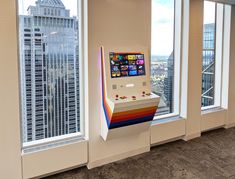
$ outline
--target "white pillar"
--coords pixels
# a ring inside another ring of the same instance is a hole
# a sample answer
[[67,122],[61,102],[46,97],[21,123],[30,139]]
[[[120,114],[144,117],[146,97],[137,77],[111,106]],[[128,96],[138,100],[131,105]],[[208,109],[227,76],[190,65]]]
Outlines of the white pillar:
[[232,6],[231,17],[231,27],[230,44],[230,54],[229,71],[229,77],[228,100],[228,114],[226,122],[226,126],[227,128],[235,126],[235,69],[234,71],[235,67],[235,6]]
[[203,39],[203,12],[204,0],[184,0],[183,11],[183,27],[182,50],[182,84],[181,91],[182,89],[181,96],[181,108],[180,115],[186,119],[186,131],[185,140],[189,140],[193,138],[201,136],[201,85],[202,78],[201,80],[202,61]]
[[21,167],[21,153],[20,130],[20,126],[19,93],[19,80],[18,82],[19,75],[17,41],[18,41],[16,24],[17,24],[16,17],[16,1],[12,0],[2,0],[0,7],[0,64],[0,118],[0,178],[5,179],[18,179],[22,178]]

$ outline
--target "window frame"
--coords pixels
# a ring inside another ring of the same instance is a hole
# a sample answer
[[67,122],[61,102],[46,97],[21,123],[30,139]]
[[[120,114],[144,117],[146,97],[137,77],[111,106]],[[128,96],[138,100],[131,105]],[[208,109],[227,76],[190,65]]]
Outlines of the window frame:
[[[49,149],[62,146],[66,144],[69,144],[77,142],[86,141],[88,140],[88,128],[87,111],[86,109],[88,104],[86,104],[86,97],[88,92],[86,91],[88,84],[87,80],[88,78],[87,70],[88,64],[88,22],[87,2],[81,0],[77,0],[77,7],[78,15],[77,13],[78,23],[78,27],[79,51],[79,92],[80,118],[80,131],[75,133],[67,134],[48,138],[27,142],[23,142],[23,130],[22,124],[20,125],[21,135],[21,146],[22,154],[30,153],[34,152],[38,152],[45,149]],[[18,49],[20,49],[19,30],[19,18],[17,18],[18,32],[17,30],[18,37],[17,41],[18,45]],[[17,0],[17,17],[21,16],[18,12],[19,7],[22,5],[23,1]],[[18,55],[18,60],[20,65],[20,55]],[[23,106],[21,104],[22,99],[20,99],[21,110]],[[19,66],[21,72],[21,67],[19,64]],[[20,81],[20,87],[21,85],[21,79]],[[22,116],[21,118],[21,124],[22,122]],[[21,112],[22,114],[22,109]]]
[[173,44],[174,65],[174,70],[173,93],[173,112],[171,113],[160,115],[155,115],[153,120],[155,121],[162,120],[167,118],[176,117],[180,115],[180,106],[181,86],[181,41],[182,31],[181,33],[182,27],[182,0],[174,0],[174,17]]
[[[214,49],[215,57],[215,62],[214,87],[214,104],[209,106],[201,107],[201,111],[205,111],[213,109],[221,108],[222,96],[222,80],[223,58],[223,47],[224,27],[224,21],[225,15],[224,17],[225,9],[224,11],[225,5],[220,3],[215,2],[215,34],[214,38],[215,38],[214,46],[215,50]],[[206,1],[208,0],[204,0],[204,2]]]

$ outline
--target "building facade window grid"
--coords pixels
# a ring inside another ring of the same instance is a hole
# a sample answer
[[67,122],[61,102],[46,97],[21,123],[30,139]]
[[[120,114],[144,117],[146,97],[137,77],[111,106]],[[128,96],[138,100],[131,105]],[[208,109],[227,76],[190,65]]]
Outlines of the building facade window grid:
[[[60,0],[46,0],[48,1],[36,0],[36,6],[28,7],[28,15],[19,15],[20,52],[21,78],[22,110],[22,119],[23,141],[24,143],[47,138],[74,133],[79,132],[80,128],[79,78],[79,61],[78,30],[78,19],[70,16],[69,12]],[[50,7],[57,10],[57,15],[51,11],[45,14],[44,7]]]
[[[202,89],[201,102],[201,106],[204,107],[213,106],[215,103],[215,71],[216,61],[215,56],[216,50],[215,45],[216,47],[216,8],[217,4],[215,2],[214,4],[215,8],[214,15],[214,22],[210,23],[204,23],[203,34],[203,50],[202,73]],[[204,18],[206,18],[205,15],[207,14],[204,14]],[[207,10],[209,9],[205,9],[205,11]]]

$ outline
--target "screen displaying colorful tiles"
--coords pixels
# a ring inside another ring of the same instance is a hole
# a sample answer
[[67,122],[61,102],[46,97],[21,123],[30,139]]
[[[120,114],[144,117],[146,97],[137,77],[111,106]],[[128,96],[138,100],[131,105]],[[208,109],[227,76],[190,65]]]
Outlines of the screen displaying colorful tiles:
[[145,65],[144,54],[142,53],[118,53],[110,52],[109,55],[110,60],[111,76],[113,78],[127,77],[140,76],[145,75]]

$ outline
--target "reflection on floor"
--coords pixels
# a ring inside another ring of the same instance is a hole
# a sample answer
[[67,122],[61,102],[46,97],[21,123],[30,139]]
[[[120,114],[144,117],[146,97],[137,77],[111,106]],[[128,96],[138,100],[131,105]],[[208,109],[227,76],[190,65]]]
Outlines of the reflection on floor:
[[127,179],[153,179],[158,178],[162,179],[169,178],[177,178],[194,179],[198,178],[202,179],[219,178],[217,179],[226,178],[235,178],[235,128],[227,130],[221,129],[203,134],[201,138],[194,139],[188,142],[178,141],[160,146],[155,147],[151,149],[151,152],[127,159],[90,170],[85,167],[77,169],[60,174],[49,177],[46,179],[120,179],[118,178]]

